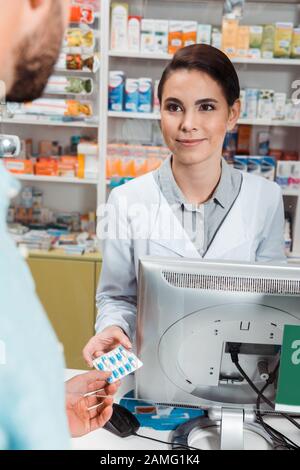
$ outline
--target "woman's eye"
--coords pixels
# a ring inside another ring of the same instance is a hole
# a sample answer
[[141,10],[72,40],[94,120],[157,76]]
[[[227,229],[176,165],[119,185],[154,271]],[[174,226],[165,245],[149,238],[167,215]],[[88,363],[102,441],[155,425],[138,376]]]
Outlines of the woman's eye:
[[168,104],[167,106],[167,110],[171,112],[177,112],[181,111],[181,107],[177,104],[173,103],[175,104],[170,103],[172,104]]
[[214,105],[207,103],[208,104],[203,104],[200,106],[200,110],[203,111],[213,111],[215,109]]

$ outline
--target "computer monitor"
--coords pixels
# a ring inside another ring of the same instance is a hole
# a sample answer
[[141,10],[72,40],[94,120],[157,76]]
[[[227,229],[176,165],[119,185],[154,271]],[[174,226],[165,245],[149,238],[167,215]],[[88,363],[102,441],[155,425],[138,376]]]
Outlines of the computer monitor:
[[[258,366],[264,364],[266,370],[272,371],[279,360],[284,324],[300,324],[300,267],[287,265],[259,264],[152,257],[148,256],[140,259],[139,272],[137,335],[137,352],[144,365],[136,374],[136,397],[164,404],[198,406],[202,408],[225,407],[253,410],[256,405],[257,395],[243,378],[232,361],[230,352],[232,343],[239,343],[239,363],[259,390],[265,384],[265,374]],[[274,399],[275,387],[268,387],[265,393],[270,399]]]

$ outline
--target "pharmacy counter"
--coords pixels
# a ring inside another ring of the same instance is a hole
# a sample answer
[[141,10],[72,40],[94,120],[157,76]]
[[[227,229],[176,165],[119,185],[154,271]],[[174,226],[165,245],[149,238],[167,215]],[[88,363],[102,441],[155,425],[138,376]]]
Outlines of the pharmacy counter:
[[[126,451],[135,450],[167,450],[171,448],[168,445],[149,440],[144,439],[134,436],[126,438],[120,438],[103,429],[99,429],[83,437],[72,439],[72,448],[75,450],[124,450],[124,456],[126,456]],[[265,418],[267,423],[284,434],[300,446],[300,431],[285,419],[277,416],[270,416]],[[265,440],[252,433],[248,433],[245,439],[245,450],[266,450],[268,446]],[[151,428],[141,427],[137,433],[153,438],[168,442],[170,435],[170,431],[158,431]],[[133,389],[133,376],[129,376],[124,379],[114,400],[117,402],[129,391]],[[214,437],[208,428],[204,441],[201,441],[201,448],[205,450],[212,450],[211,443]],[[84,371],[66,370],[66,380]],[[193,445],[197,446],[197,442],[193,442]],[[300,417],[298,421],[300,424]]]

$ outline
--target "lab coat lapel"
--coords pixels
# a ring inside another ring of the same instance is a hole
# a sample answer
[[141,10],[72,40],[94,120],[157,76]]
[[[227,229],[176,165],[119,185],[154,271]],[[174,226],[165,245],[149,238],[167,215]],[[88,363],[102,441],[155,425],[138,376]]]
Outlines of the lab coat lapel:
[[151,228],[150,242],[160,246],[166,249],[166,256],[170,251],[174,252],[183,257],[196,258],[201,258],[195,246],[184,229],[168,203],[161,192],[161,200],[155,220]]
[[238,196],[233,206],[227,215],[226,218],[216,234],[204,257],[207,259],[227,259],[227,257],[231,258],[234,254],[235,251],[244,247],[245,251],[245,257],[249,241],[249,237],[247,234],[247,229],[245,215],[242,210],[241,196]]

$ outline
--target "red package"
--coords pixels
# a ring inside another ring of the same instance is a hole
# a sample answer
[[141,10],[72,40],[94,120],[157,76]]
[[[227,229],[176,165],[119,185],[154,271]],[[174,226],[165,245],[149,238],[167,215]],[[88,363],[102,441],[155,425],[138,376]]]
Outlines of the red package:
[[70,20],[69,18],[70,23],[78,23],[93,24],[94,20],[94,12],[92,8],[90,7],[84,7],[77,5],[71,5],[70,10]]

